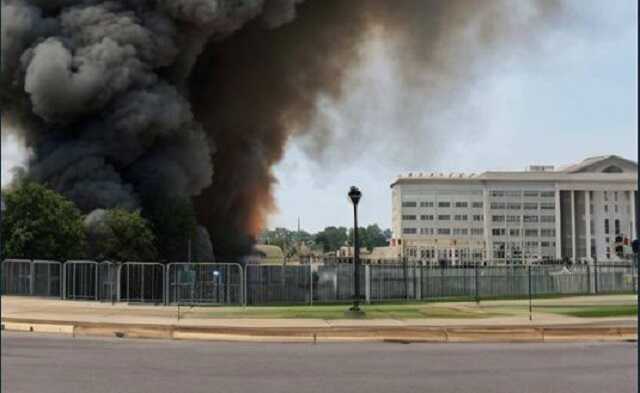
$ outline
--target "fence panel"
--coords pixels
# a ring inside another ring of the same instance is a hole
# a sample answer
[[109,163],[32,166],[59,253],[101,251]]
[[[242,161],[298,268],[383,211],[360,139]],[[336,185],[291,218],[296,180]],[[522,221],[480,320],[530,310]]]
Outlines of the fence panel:
[[2,294],[7,295],[25,295],[27,296],[32,294],[32,263],[30,260],[12,259],[7,259],[2,262]]
[[242,267],[235,263],[172,263],[167,266],[167,302],[171,304],[181,303],[186,304],[223,304],[228,305],[232,304],[241,305],[243,301],[243,278]]
[[62,297],[61,279],[62,273],[62,265],[59,261],[34,260],[32,264],[33,272],[33,291],[32,295],[36,296],[51,297]]
[[281,265],[267,265],[249,264],[245,266],[245,281],[247,288],[247,304],[250,305],[284,303],[301,303],[305,304],[311,302],[311,291],[310,287],[311,279],[310,265],[297,265],[293,266]]
[[417,294],[417,287],[419,284],[419,267],[412,265],[403,264],[405,265],[371,265],[368,267],[370,271],[369,284],[369,288],[370,300],[374,302],[388,300],[394,300],[415,299]]
[[97,300],[98,292],[98,273],[97,262],[93,261],[68,261],[63,264],[63,298],[75,300]]
[[[346,263],[344,264],[322,265],[317,266],[317,270],[313,275],[313,302],[328,303],[352,301],[354,297],[354,267],[352,263]],[[359,273],[360,287],[360,294],[363,301],[366,293],[366,270],[364,265],[361,265]]]
[[121,267],[120,265],[109,261],[105,261],[98,264],[98,299],[101,301],[109,301],[114,302],[119,301],[119,290],[120,286],[119,279],[119,271]]
[[480,297],[500,297],[523,296],[527,296],[529,292],[528,285],[528,266],[506,266],[494,267],[492,266],[479,268],[478,277],[478,292]]
[[633,292],[635,288],[634,281],[634,272],[632,267],[618,266],[597,266],[597,293],[610,293]]
[[532,273],[532,294],[537,295],[566,294],[586,294],[590,293],[590,271],[588,267],[584,266],[574,266],[570,268],[554,266],[532,266],[531,275]]
[[444,267],[420,266],[421,280],[421,296],[423,299],[432,298],[460,297],[471,297],[475,296],[475,272],[474,268],[462,267]]
[[124,262],[120,268],[120,300],[125,302],[134,303],[150,303],[159,304],[164,303],[165,279],[165,265],[160,263],[146,262]]

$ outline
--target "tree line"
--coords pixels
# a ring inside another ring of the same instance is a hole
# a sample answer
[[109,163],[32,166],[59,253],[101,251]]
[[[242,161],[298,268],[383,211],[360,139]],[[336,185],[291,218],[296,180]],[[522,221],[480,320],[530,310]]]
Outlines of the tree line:
[[[267,229],[263,231],[259,238],[260,243],[279,246],[287,256],[293,255],[301,243],[314,251],[326,252],[335,251],[344,245],[353,246],[353,228],[330,226],[314,234],[309,233],[305,231],[295,231],[284,228]],[[387,246],[391,237],[391,233],[390,229],[383,230],[376,224],[363,227],[359,227],[359,241],[361,247],[371,250],[375,247]]]
[[3,206],[0,229],[0,251],[3,258],[48,259],[55,260],[87,259],[121,261],[187,261],[188,245],[192,241],[192,261],[211,259],[198,243],[198,234],[195,213],[186,199],[158,196],[146,211],[130,211],[117,208],[94,211],[84,216],[73,202],[40,184],[24,179],[2,192]]

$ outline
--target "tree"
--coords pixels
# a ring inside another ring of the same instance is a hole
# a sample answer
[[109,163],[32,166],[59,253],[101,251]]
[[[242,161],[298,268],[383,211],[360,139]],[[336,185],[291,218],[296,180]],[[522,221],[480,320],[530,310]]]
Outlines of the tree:
[[[373,224],[366,227],[359,227],[359,239],[360,247],[368,249],[370,252],[375,247],[382,247],[388,245],[388,241],[384,233],[377,224]],[[348,239],[347,241],[349,246],[353,246],[353,228],[350,228],[348,234]]]
[[147,220],[142,217],[139,212],[130,212],[123,209],[113,209],[111,210],[97,210],[88,215],[85,221],[87,228],[87,235],[89,239],[89,253],[91,257],[98,260],[127,261],[154,261],[157,257],[157,251],[155,245],[155,237]]
[[336,227],[332,226],[326,228],[322,231],[317,233],[315,236],[315,242],[319,245],[321,245],[324,252],[333,251],[337,250],[344,245],[347,241],[347,229],[344,227]]
[[145,203],[146,208],[143,215],[150,221],[156,238],[156,247],[159,254],[159,258],[163,261],[188,261],[189,240],[194,250],[193,243],[198,236],[197,229],[197,222],[194,208],[192,203],[188,198],[172,197],[162,197],[156,195]]
[[37,183],[26,180],[15,185],[14,189],[4,193],[5,209],[2,214],[1,230],[2,248],[2,257],[19,258],[64,260],[84,257],[85,241],[85,234],[80,212],[73,203],[57,193]]

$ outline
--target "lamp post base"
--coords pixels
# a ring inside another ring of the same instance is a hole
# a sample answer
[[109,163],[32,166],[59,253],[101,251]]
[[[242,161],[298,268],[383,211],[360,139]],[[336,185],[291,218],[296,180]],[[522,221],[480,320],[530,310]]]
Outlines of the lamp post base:
[[367,315],[365,313],[357,304],[355,305],[354,305],[350,308],[344,313],[345,317],[354,319],[363,318]]

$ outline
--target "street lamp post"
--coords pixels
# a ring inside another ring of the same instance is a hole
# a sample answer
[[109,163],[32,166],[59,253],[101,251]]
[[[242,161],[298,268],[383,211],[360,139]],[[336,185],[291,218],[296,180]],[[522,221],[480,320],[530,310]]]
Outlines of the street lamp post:
[[354,213],[354,266],[354,297],[353,306],[349,309],[348,314],[351,316],[363,316],[364,312],[359,307],[361,297],[360,294],[360,264],[359,253],[360,249],[358,232],[357,211],[357,205],[362,196],[361,192],[356,186],[352,186],[349,191],[348,195],[353,205]]

